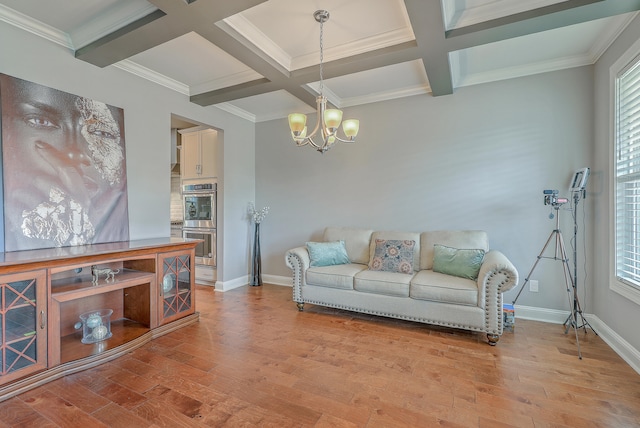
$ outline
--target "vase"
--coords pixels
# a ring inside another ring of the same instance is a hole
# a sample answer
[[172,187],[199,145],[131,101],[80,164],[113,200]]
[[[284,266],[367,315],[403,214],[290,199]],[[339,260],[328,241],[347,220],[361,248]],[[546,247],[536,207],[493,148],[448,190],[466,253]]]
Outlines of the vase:
[[262,286],[261,267],[260,240],[260,223],[256,223],[254,231],[254,239],[253,252],[251,273],[250,284],[252,286]]

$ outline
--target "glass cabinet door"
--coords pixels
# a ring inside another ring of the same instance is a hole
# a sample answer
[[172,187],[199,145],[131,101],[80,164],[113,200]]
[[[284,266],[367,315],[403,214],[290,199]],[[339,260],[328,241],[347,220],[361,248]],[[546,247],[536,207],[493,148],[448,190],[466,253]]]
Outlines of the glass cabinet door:
[[0,275],[0,384],[46,367],[46,290],[45,275],[43,271],[38,271],[9,275]]
[[161,309],[160,320],[160,324],[174,320],[194,312],[193,298],[194,288],[192,270],[192,251],[187,252],[173,253],[162,255],[162,278],[160,282]]

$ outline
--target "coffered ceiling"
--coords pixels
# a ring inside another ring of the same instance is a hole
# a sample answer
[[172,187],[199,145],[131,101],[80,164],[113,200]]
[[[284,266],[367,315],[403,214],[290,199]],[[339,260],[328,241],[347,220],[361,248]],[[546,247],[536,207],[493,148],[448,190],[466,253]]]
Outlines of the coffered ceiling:
[[253,121],[261,121],[284,117],[292,111],[314,112],[319,78],[319,25],[312,15],[319,8],[329,11],[330,19],[324,26],[324,91],[330,102],[340,108],[406,96],[453,96],[460,87],[594,63],[640,9],[640,0],[226,0],[0,0],[0,19],[67,47],[77,59],[102,67],[118,67],[188,96],[192,102],[205,106],[213,105]]

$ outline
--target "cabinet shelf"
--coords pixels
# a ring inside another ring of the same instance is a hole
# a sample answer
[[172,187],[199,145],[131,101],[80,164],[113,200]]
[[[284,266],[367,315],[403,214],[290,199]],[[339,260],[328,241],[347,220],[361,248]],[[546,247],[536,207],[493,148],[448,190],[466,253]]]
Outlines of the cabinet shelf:
[[[122,344],[137,337],[153,328],[157,325],[157,318],[153,295],[155,289],[155,274],[142,274],[138,272],[128,279],[115,284],[111,283],[107,286],[89,289],[75,290],[71,292],[55,295],[50,309],[51,315],[59,320],[58,327],[50,327],[49,363],[58,364],[98,353]],[[109,309],[113,311],[111,321],[111,330],[112,336],[108,339],[95,343],[93,347],[89,345],[81,343],[82,332],[75,327],[80,320],[80,314],[91,311],[96,311],[101,309]],[[66,349],[70,345],[71,350]]]
[[9,345],[20,342],[20,341],[29,339],[34,336],[37,332],[32,326],[31,328],[27,327],[17,328],[9,327],[12,328],[5,333],[4,342],[5,344]]
[[51,293],[53,298],[60,302],[67,301],[128,287],[152,281],[155,277],[155,273],[144,272],[128,269],[122,269],[115,277],[113,281],[107,282],[103,279],[99,280],[97,284],[93,284],[91,275],[86,275],[77,277],[72,280],[68,278],[57,279],[51,281]]
[[25,341],[33,340],[33,336],[35,336],[37,331],[33,330],[32,331],[25,333],[21,336],[11,335],[7,335],[5,342],[6,345],[10,345],[13,346],[17,343],[19,343]]
[[172,291],[163,293],[163,297],[166,299],[170,299],[177,296],[191,293],[191,289],[189,288],[180,288],[176,293],[175,288]]
[[150,331],[149,326],[126,318],[111,321],[111,327],[112,337],[103,341],[90,344],[85,344],[81,342],[82,334],[81,330],[67,335],[60,338],[61,345],[60,362],[64,363],[102,353],[106,351],[117,347],[137,338]]
[[35,307],[35,300],[30,300],[24,303],[16,304],[14,303],[10,308],[10,310],[20,309],[22,308]]

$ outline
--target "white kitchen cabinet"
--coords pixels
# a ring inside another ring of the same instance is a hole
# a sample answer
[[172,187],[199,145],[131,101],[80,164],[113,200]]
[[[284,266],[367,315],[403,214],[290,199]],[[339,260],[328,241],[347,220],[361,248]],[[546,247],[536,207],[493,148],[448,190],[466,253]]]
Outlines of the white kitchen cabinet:
[[206,178],[217,177],[216,161],[215,157],[216,153],[217,131],[210,129],[194,130],[186,129],[179,132],[182,134],[181,163],[181,171],[182,179]]

